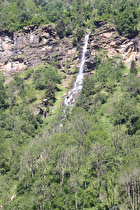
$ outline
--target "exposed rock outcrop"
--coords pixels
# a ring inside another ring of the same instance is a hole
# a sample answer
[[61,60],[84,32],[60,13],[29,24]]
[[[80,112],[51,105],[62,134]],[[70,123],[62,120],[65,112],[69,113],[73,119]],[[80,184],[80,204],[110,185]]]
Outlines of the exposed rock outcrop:
[[[91,69],[95,67],[97,62],[99,62],[100,57],[104,56],[112,58],[113,57],[117,55],[123,56],[122,57],[122,59],[128,68],[130,68],[131,62],[133,60],[135,60],[139,65],[140,53],[140,39],[136,37],[135,37],[132,39],[130,39],[126,37],[120,36],[116,30],[113,26],[105,22],[101,21],[100,20],[98,24],[95,24],[99,27],[97,28],[95,33],[90,36],[89,43],[90,48],[88,50],[88,57],[86,62],[88,70],[89,69]],[[100,56],[98,54],[100,51]]]
[[[29,67],[32,67],[44,62],[50,63],[53,61],[57,61],[57,67],[68,74],[74,73],[78,72],[79,67],[82,49],[82,42],[79,43],[80,48],[76,47],[73,47],[72,42],[73,36],[71,35],[62,39],[59,38],[56,30],[54,25],[48,25],[41,28],[37,28],[36,26],[32,26],[24,27],[22,31],[18,32],[11,33],[5,32],[2,34],[0,34],[0,70],[3,70],[5,73],[10,74],[16,71],[22,71]],[[97,26],[95,33],[90,35],[88,47],[87,51],[85,68],[85,72],[88,72],[94,69],[102,57],[109,57],[111,58],[117,55],[121,56],[127,67],[130,67],[132,60],[135,60],[138,65],[140,64],[140,38],[136,37],[132,39],[125,37],[119,35],[116,30],[113,26],[104,21],[96,21],[95,25]]]
[[140,66],[140,38],[138,37],[137,36],[134,40],[135,45],[137,49],[137,52],[135,58],[136,61],[138,66]]
[[0,39],[0,70],[2,70],[8,74],[12,73],[16,71],[23,71],[28,67],[32,67],[38,65],[39,63],[46,62],[50,63],[53,61],[57,61],[58,68],[64,69],[68,68],[66,66],[67,61],[69,61],[69,69],[72,66],[76,67],[77,64],[78,52],[77,48],[72,46],[72,36],[64,39],[60,40],[57,34],[55,27],[53,25],[50,25],[39,28],[33,26],[24,27],[22,32],[15,32],[11,35],[7,34],[1,34]]

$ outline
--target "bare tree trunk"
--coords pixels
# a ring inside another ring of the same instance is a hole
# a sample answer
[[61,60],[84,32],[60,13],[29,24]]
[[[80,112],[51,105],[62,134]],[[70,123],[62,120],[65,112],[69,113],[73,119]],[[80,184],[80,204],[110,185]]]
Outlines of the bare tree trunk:
[[77,189],[75,192],[75,198],[76,210],[77,210]]
[[32,170],[32,178],[34,176],[33,169]]
[[0,177],[1,175],[1,162],[0,164]]
[[133,197],[132,206],[133,204],[133,208],[134,210],[135,202],[135,195],[134,182],[134,181],[132,177],[132,187]]
[[85,190],[86,188],[86,174],[85,176]]
[[60,184],[62,187],[64,178],[65,171],[65,167],[63,167],[61,173],[61,182]]
[[139,185],[139,179],[138,177],[137,183],[138,195],[137,202],[138,200],[138,206],[140,203],[140,198]]
[[128,189],[127,187],[128,191],[128,195],[130,204],[131,204],[131,208],[134,210],[133,205],[132,199],[130,193],[130,186],[128,182],[127,181]]
[[86,169],[84,167],[84,171],[85,181],[85,190],[86,188]]
[[114,185],[113,188],[113,207],[114,205],[114,199],[115,201],[114,196]]

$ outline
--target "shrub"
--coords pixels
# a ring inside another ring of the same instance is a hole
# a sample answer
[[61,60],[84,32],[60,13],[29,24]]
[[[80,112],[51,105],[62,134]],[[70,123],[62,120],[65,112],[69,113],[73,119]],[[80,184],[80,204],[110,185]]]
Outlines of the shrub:
[[77,46],[77,41],[75,37],[73,37],[72,43],[73,47]]
[[131,96],[137,96],[140,92],[140,79],[133,74],[127,77],[122,79],[121,85],[121,89],[124,93],[125,91],[130,93]]
[[130,73],[131,73],[135,75],[137,75],[137,70],[135,61],[134,60],[131,62]]
[[60,38],[60,39],[64,38],[66,29],[65,28],[65,24],[63,20],[63,18],[61,18],[58,22],[58,23],[56,27],[57,32]]
[[94,77],[92,76],[90,76],[86,75],[83,82],[82,94],[83,94],[87,97],[88,97],[93,94],[95,93],[94,87],[95,81]]
[[47,99],[48,99],[49,102],[52,106],[53,104],[53,103],[55,100],[55,87],[56,87],[54,82],[50,81],[48,81],[45,86],[45,96],[43,96]]
[[48,81],[51,81],[55,83],[60,83],[61,81],[61,75],[59,74],[58,73],[57,69],[55,67],[51,66],[47,67],[49,68],[40,67],[36,70],[35,71],[33,75],[33,81],[35,85],[35,88],[38,89],[42,90],[45,89],[45,86]]

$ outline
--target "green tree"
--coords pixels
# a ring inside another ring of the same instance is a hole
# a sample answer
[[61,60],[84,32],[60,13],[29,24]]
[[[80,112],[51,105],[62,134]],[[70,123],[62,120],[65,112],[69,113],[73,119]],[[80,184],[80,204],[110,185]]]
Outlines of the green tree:
[[130,129],[131,129],[133,124],[139,119],[139,113],[135,106],[136,102],[135,100],[131,98],[129,94],[125,93],[124,93],[122,97],[118,102],[114,103],[114,106],[113,110],[112,117],[114,124],[126,124],[129,130]]
[[135,61],[134,60],[131,62],[130,73],[137,75],[137,70]]
[[90,76],[86,75],[83,82],[82,93],[83,94],[87,97],[89,97],[89,96],[94,94],[95,92],[94,85],[95,87],[95,80],[93,76]]
[[53,81],[48,81],[46,85],[45,86],[45,96],[44,94],[45,100],[46,98],[51,105],[52,105],[55,100],[55,86],[56,88],[55,83],[51,82]]
[[138,22],[138,18],[136,10],[136,7],[134,3],[129,4],[128,2],[124,2],[126,3],[122,3],[116,17],[115,18],[116,27],[119,33],[121,34],[125,34],[133,36],[138,33],[137,32],[136,26]]
[[58,22],[56,27],[57,31],[58,34],[61,39],[64,38],[66,31],[66,27],[64,21],[64,17],[61,17],[59,21]]
[[122,79],[121,84],[121,88],[124,93],[125,91],[130,93],[131,95],[131,96],[135,97],[139,95],[140,91],[140,79],[133,74],[131,75],[130,75],[127,77]]
[[36,12],[37,8],[33,0],[26,0],[25,2],[27,10],[29,10],[31,12]]
[[[3,79],[0,79],[0,110],[1,108],[6,108],[7,107],[6,98],[8,97],[6,96],[6,91],[3,83],[4,83],[4,80]],[[0,75],[1,76],[1,75]],[[2,77],[1,77],[2,78]]]

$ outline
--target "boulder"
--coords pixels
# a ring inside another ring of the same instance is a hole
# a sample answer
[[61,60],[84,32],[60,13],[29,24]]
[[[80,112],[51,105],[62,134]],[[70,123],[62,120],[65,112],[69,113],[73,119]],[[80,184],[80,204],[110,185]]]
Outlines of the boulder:
[[30,33],[28,32],[35,30],[33,29],[37,29],[37,26],[33,25],[29,25],[31,26],[25,26],[24,25],[23,30],[25,33]]
[[95,26],[97,27],[101,27],[107,23],[106,21],[99,20],[95,20],[97,21],[94,21]]
[[43,102],[47,107],[48,104],[48,99],[44,99]]
[[30,31],[30,27],[28,26],[24,27],[23,26],[23,30],[25,33],[29,33]]
[[97,61],[94,57],[90,57],[92,58],[88,58],[85,63],[87,67],[87,69],[92,70],[96,67]]
[[127,77],[128,75],[128,73],[126,73],[122,75],[124,76],[122,77]]

